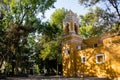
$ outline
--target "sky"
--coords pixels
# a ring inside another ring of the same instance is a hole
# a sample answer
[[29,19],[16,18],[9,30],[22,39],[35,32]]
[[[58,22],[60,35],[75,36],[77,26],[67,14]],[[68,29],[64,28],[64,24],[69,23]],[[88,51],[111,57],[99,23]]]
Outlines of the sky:
[[61,8],[59,9],[64,8],[68,10],[71,10],[75,13],[77,13],[77,15],[81,15],[79,14],[84,15],[86,12],[87,14],[88,9],[86,8],[82,5],[80,5],[78,0],[57,0],[54,4],[55,8],[50,9],[45,12],[45,19],[48,20],[50,19],[50,17],[55,10]]

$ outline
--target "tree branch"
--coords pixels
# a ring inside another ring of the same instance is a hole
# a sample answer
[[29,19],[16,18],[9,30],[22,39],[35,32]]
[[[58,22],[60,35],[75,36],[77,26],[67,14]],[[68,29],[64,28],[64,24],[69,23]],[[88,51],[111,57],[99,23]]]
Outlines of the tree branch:
[[120,13],[118,8],[117,1],[112,0],[108,0],[109,2],[113,7],[113,9],[114,7],[118,15],[118,16],[120,20]]

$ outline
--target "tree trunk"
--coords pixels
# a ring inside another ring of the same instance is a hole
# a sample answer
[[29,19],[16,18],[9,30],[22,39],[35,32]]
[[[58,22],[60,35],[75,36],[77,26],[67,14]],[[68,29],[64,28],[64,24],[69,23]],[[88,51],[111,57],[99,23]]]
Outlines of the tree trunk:
[[2,67],[4,60],[4,58],[2,58],[0,64],[0,69]]

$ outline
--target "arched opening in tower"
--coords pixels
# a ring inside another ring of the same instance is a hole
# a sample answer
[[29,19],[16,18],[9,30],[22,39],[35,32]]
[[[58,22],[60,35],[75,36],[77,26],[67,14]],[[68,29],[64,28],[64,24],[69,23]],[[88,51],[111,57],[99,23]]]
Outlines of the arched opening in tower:
[[67,22],[66,27],[66,29],[65,30],[67,36],[69,33],[69,24]]
[[78,28],[75,22],[74,27],[75,33],[78,34]]

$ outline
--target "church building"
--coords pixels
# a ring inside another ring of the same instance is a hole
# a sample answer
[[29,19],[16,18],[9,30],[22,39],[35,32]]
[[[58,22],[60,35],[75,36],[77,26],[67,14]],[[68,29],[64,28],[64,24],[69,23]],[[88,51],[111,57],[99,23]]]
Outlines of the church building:
[[78,19],[76,14],[75,14],[71,11],[70,10],[63,21],[63,23],[64,35],[62,41],[62,60],[63,72],[63,76],[68,77],[107,77],[111,79],[118,77],[120,77],[120,36],[117,32],[113,31],[107,32],[108,33],[103,33],[101,36],[97,37],[93,37],[85,39],[82,38],[79,33],[79,19]]

